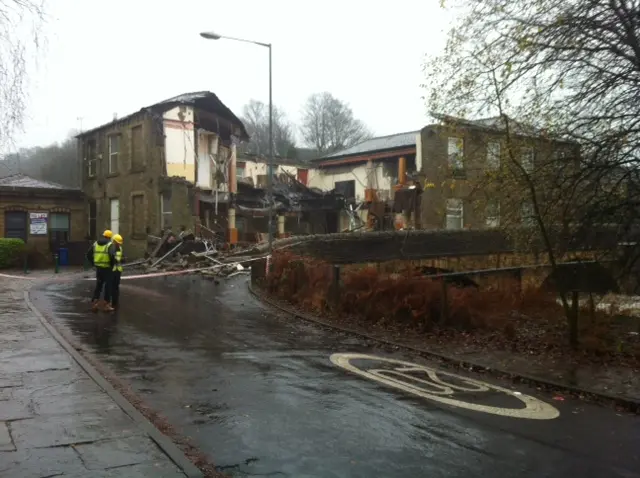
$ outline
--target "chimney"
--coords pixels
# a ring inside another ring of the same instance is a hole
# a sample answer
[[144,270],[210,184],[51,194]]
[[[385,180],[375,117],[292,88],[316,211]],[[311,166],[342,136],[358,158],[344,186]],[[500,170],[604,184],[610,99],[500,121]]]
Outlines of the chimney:
[[113,115],[113,121],[116,121],[118,118],[118,116],[116,112],[114,112]]

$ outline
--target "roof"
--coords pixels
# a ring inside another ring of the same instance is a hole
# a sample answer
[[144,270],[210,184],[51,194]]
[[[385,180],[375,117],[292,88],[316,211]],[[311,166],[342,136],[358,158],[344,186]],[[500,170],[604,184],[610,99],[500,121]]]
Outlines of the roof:
[[184,105],[188,105],[217,115],[233,124],[241,129],[241,140],[248,140],[249,136],[243,123],[217,96],[214,92],[207,91],[194,92],[181,94],[140,109],[140,110],[126,116],[117,119],[81,133],[76,137],[82,137],[124,121],[137,114],[144,112],[148,112],[163,113],[177,106]]
[[346,149],[329,154],[313,160],[316,161],[322,161],[330,159],[336,159],[348,156],[354,156],[374,152],[398,149],[416,146],[416,136],[420,130],[407,132],[372,138],[361,142]]
[[[467,119],[446,115],[432,113],[432,116],[441,121],[440,125],[464,126],[499,132],[505,132],[508,120],[508,125],[512,133],[519,136],[533,138],[547,136],[547,132],[532,125],[517,121],[507,116],[499,116],[476,119]],[[558,137],[554,137],[548,136],[556,142],[571,143],[576,144],[575,141]],[[439,125],[429,125],[425,127],[428,128]]]
[[0,179],[0,188],[34,189],[42,189],[62,191],[80,191],[79,189],[47,181],[37,179],[21,174],[14,174]]

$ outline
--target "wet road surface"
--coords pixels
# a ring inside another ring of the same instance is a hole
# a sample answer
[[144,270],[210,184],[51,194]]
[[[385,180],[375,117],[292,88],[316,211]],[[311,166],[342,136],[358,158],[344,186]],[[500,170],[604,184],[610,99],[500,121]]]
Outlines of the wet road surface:
[[[487,376],[457,372],[477,381],[473,382],[407,364],[391,363],[383,360],[397,360],[438,368],[424,359],[379,347],[374,343],[274,314],[248,295],[245,278],[232,279],[219,285],[198,276],[152,278],[122,282],[122,310],[114,316],[86,312],[92,282],[51,284],[31,292],[35,305],[90,346],[149,403],[198,444],[224,472],[241,477],[514,477],[640,477],[640,420],[636,417],[568,398],[564,400],[526,386],[515,387]],[[521,418],[527,395],[531,395],[529,418]],[[382,358],[360,357],[330,357],[337,353],[355,353]],[[355,372],[343,367],[355,364]]]

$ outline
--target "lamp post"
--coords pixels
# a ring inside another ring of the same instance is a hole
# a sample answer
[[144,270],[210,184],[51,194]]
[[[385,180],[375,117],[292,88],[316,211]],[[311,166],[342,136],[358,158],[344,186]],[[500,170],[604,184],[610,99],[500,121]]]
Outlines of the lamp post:
[[269,132],[268,136],[269,140],[269,155],[267,159],[267,189],[268,211],[268,250],[271,254],[273,242],[273,145],[273,113],[272,90],[272,45],[269,43],[265,43],[228,36],[220,35],[214,32],[201,32],[200,36],[209,40],[217,40],[224,39],[253,44],[268,48],[269,62]]

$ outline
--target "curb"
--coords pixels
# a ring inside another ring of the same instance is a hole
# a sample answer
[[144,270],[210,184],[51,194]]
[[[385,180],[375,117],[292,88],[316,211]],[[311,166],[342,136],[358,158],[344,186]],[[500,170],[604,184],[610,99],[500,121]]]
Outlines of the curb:
[[628,411],[636,414],[640,414],[640,400],[614,396],[606,393],[592,391],[579,387],[560,383],[553,380],[545,379],[534,376],[492,367],[445,354],[430,351],[390,340],[384,339],[351,329],[327,322],[312,314],[298,311],[279,302],[267,296],[267,294],[259,290],[249,281],[248,286],[249,292],[258,300],[265,303],[269,306],[297,318],[346,333],[362,337],[379,343],[412,351],[418,353],[423,356],[443,362],[459,368],[464,368],[496,375],[502,375],[526,384],[548,388],[559,391],[565,391],[572,394],[581,395],[599,402],[607,403],[617,406],[623,407]]
[[54,326],[50,324],[30,300],[29,291],[25,289],[24,294],[25,303],[54,338],[72,357],[85,372],[107,393],[126,414],[130,416],[133,420],[160,448],[182,471],[189,478],[203,478],[204,475],[182,452],[167,436],[162,433],[145,417],[118,391],[59,333]]

